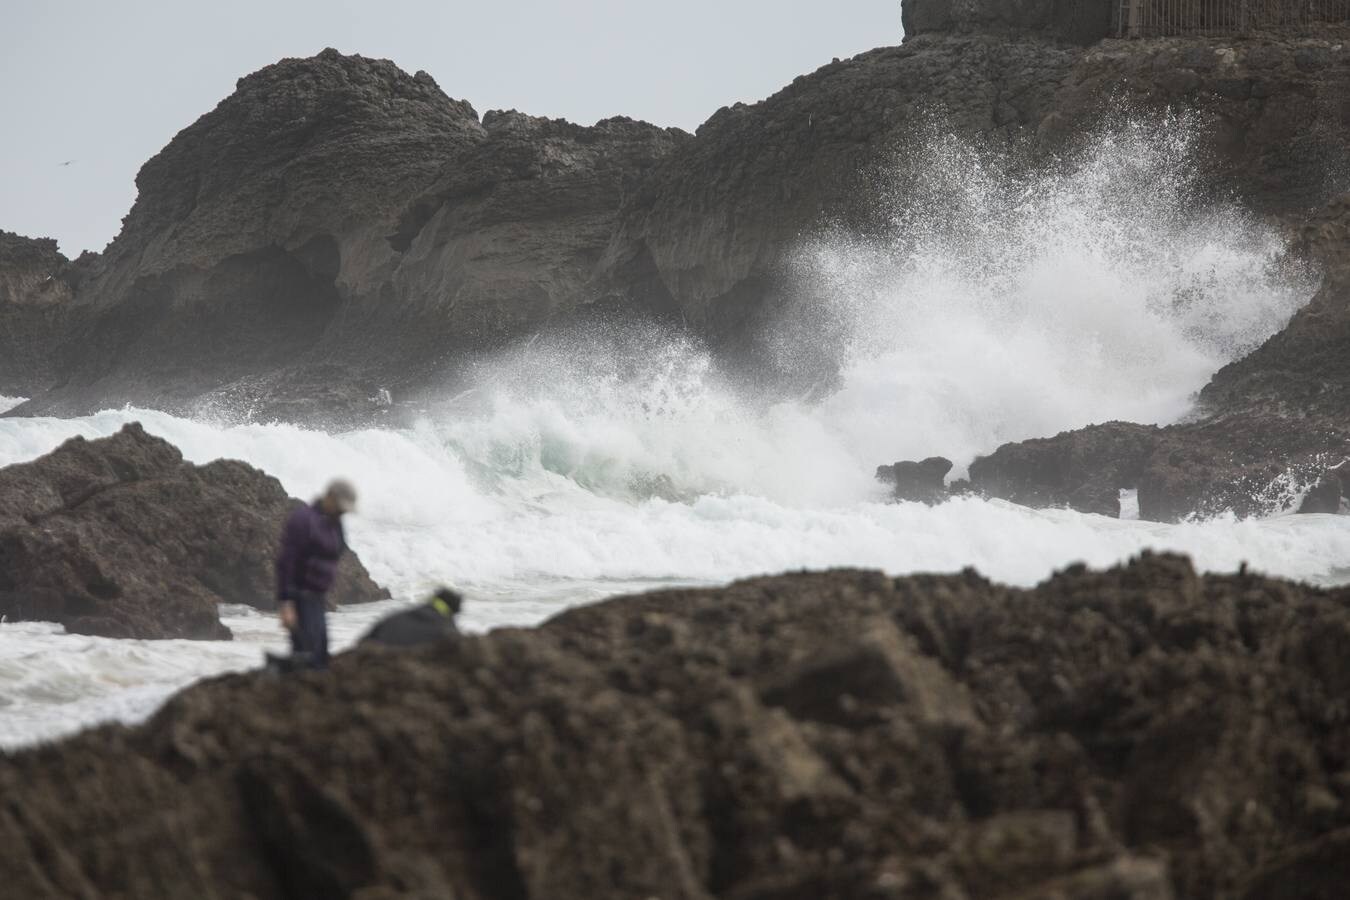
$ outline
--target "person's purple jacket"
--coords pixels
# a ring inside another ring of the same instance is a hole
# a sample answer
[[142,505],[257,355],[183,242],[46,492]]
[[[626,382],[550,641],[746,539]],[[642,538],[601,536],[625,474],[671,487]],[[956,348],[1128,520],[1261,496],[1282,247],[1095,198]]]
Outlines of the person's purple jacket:
[[324,513],[317,502],[296,509],[287,519],[276,564],[278,602],[295,601],[302,591],[323,594],[330,589],[336,576],[338,561],[345,548],[345,536],[339,519]]

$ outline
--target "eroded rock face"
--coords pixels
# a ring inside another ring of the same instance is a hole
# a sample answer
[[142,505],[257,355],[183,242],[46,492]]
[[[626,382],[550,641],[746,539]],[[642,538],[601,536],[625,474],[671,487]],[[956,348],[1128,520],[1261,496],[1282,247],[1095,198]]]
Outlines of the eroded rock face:
[[942,457],[931,457],[921,461],[902,461],[878,467],[876,474],[878,480],[891,486],[894,499],[932,504],[940,502],[947,497],[946,476],[954,465],[951,461]]
[[1141,519],[1172,523],[1192,516],[1203,518],[1230,513],[1246,518],[1289,509],[1300,494],[1316,483],[1332,454],[1350,445],[1350,432],[1338,422],[1256,414],[1250,415],[1218,415],[1195,422],[1161,428],[1123,423],[1097,425],[1047,438],[1007,444],[971,463],[973,488],[986,495],[1036,507],[1066,506],[1083,512],[1119,516],[1119,490],[1137,489]]
[[1350,460],[1346,460],[1324,472],[1302,501],[1297,512],[1305,514],[1339,514],[1350,496],[1346,490],[1346,479],[1350,474]]
[[1137,488],[1145,466],[1158,442],[1159,428],[1120,422],[1112,422],[1054,437],[1004,445],[987,457],[978,458],[970,465],[970,480],[975,489],[985,494],[1029,506],[1067,506],[1081,511],[1119,517],[1119,490]]
[[969,33],[920,33],[900,47],[878,49],[805,75],[761,103],[723,108],[699,128],[696,139],[660,163],[625,212],[604,264],[615,291],[632,303],[693,327],[717,344],[755,355],[760,332],[815,288],[795,276],[793,264],[800,242],[830,225],[855,234],[884,233],[906,195],[905,164],[932,164],[926,135],[932,131],[1010,147],[1030,168],[1080,147],[1083,140],[1125,118],[1186,114],[1198,151],[1194,160],[1204,191],[1242,201],[1258,212],[1302,217],[1332,198],[1348,157],[1343,110],[1350,97],[1350,43],[1331,27],[1319,38],[1107,40],[1086,48],[991,27]]
[[[0,613],[10,621],[53,621],[71,631],[112,637],[221,639],[231,637],[216,611],[219,603],[240,603],[266,609],[274,604],[275,584],[272,565],[282,522],[293,503],[277,480],[241,462],[228,460],[197,466],[185,462],[176,448],[132,423],[112,437],[89,442],[77,436],[38,460],[0,469]],[[353,553],[345,553],[331,598],[340,604],[387,598]]]
[[108,728],[0,761],[0,787],[11,801],[0,814],[0,874],[15,893],[33,897],[110,892],[272,897],[412,894],[466,898],[640,896],[682,897],[1119,898],[1258,898],[1339,896],[1340,879],[1318,876],[1343,847],[1350,816],[1342,699],[1349,688],[1350,595],[1251,576],[1197,576],[1183,558],[1148,557],[1107,573],[1073,569],[1030,591],[998,587],[973,574],[896,578],[850,571],[758,579],[715,590],[664,591],[570,611],[536,630],[509,629],[413,651],[366,648],[338,658],[331,672],[281,680],[235,675],[186,690],[141,729]]
[[903,4],[903,22],[906,36],[937,32],[984,32],[1017,34],[1038,33],[1083,44],[1093,43],[1111,35],[1114,11],[1122,5],[1118,0],[906,0]]
[[48,387],[52,369],[50,350],[59,338],[74,294],[71,263],[58,251],[56,241],[48,239],[35,240],[0,230],[0,394],[28,396]]
[[[407,75],[391,63],[328,51],[309,59],[286,60],[241,79],[235,93],[176,137],[138,176],[139,197],[118,237],[77,287],[72,320],[33,354],[53,361],[54,374],[24,412],[79,413],[110,402],[297,419],[370,415],[382,388],[400,398],[486,350],[597,309],[656,316],[708,339],[728,356],[774,369],[762,332],[806,292],[790,265],[801,240],[828,225],[865,233],[885,228],[906,191],[891,178],[896,158],[925,159],[924,123],[963,137],[1015,145],[1030,166],[1068,150],[1110,116],[1180,110],[1193,113],[1205,183],[1264,212],[1297,213],[1326,202],[1348,159],[1342,112],[1350,98],[1350,44],[1329,27],[1320,38],[1109,40],[1084,48],[1039,29],[1008,31],[1006,4],[911,0],[911,16],[950,7],[956,25],[912,30],[912,40],[823,67],[760,103],[721,109],[694,136],[617,118],[586,128],[509,112],[478,116],[468,104],[448,98],[426,74]],[[1030,0],[1016,5],[1018,22],[1061,22],[1063,4]]]
[[1309,416],[1344,422],[1350,420],[1350,326],[1350,194],[1339,195],[1300,226],[1297,241],[1302,250],[1326,272],[1325,282],[1311,302],[1294,316],[1289,325],[1248,356],[1220,370],[1202,392],[1201,401],[1207,407],[1227,413],[1256,413]]
[[313,58],[284,60],[241,79],[234,93],[175,137],[137,176],[138,201],[78,296],[78,327],[59,343],[59,367],[67,382],[19,412],[80,413],[108,398],[182,411],[204,402],[294,419],[371,409],[368,398],[443,368],[446,359],[538,328],[553,316],[570,313],[590,299],[584,292],[630,183],[677,144],[681,133],[616,118],[589,129],[505,112],[480,119],[470,104],[447,97],[426,73],[407,74],[390,62],[327,51]]

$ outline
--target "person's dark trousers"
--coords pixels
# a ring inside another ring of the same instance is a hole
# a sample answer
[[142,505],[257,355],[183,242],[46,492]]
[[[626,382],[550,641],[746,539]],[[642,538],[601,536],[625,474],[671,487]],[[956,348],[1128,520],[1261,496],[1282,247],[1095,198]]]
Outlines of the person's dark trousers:
[[326,616],[326,598],[321,594],[303,591],[295,602],[297,617],[296,627],[291,631],[292,650],[294,654],[305,654],[313,668],[325,668],[329,662]]

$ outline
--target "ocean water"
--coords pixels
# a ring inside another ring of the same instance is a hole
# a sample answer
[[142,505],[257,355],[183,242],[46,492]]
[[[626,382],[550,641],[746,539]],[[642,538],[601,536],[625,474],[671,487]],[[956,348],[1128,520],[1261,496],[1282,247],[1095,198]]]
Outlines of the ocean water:
[[[897,574],[974,567],[996,580],[1030,586],[1071,562],[1108,566],[1150,547],[1189,553],[1203,570],[1228,571],[1239,566],[1325,584],[1350,582],[1350,517],[1276,515],[1262,520],[1215,519],[1169,526],[965,498],[936,507],[889,503],[872,473],[881,463],[942,453],[964,470],[974,455],[1001,443],[1115,418],[1167,423],[1187,414],[1193,395],[1215,370],[1275,332],[1314,293],[1317,275],[1287,261],[1279,234],[1236,207],[1196,202],[1184,121],[1119,126],[1079,156],[1033,179],[1008,179],[1000,157],[936,134],[929,157],[947,164],[897,176],[909,200],[896,199],[893,233],[867,237],[826,231],[801,242],[795,272],[810,299],[784,309],[772,340],[786,367],[799,358],[838,372],[797,397],[767,396],[737,385],[697,342],[652,330],[556,335],[530,342],[480,365],[471,382],[418,401],[411,426],[332,433],[250,420],[246,410],[213,410],[188,418],[128,407],[74,419],[0,419],[0,466],[35,458],[75,435],[105,437],[133,420],[177,445],[190,461],[240,458],[280,478],[292,495],[311,497],[334,475],[353,479],[361,493],[360,513],[349,521],[350,542],[396,601],[334,614],[333,634],[345,647],[381,615],[445,582],[467,594],[464,625],[472,630],[538,622],[570,605],[661,585],[708,584],[787,570],[861,565]],[[283,637],[273,619],[245,608],[222,610],[235,642],[118,641],[72,636],[46,623],[0,623],[0,748],[49,739],[101,720],[137,721],[179,687],[201,677],[255,666]]]

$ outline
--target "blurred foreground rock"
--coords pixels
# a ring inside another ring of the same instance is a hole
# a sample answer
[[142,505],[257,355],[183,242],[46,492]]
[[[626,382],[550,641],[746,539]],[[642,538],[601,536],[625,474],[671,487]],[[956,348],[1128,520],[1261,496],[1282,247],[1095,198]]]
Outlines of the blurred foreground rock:
[[338,658],[332,672],[282,679],[236,674],[185,690],[142,728],[109,727],[0,761],[0,876],[15,896],[682,898],[1043,898],[1110,899],[1341,897],[1349,807],[1350,594],[1250,576],[1197,576],[1184,558],[1149,556],[1104,574],[1074,568],[1029,591],[994,585],[974,573],[900,578],[850,571],[756,579],[722,589],[664,591],[569,611],[537,629],[510,629],[408,651],[368,647]]

